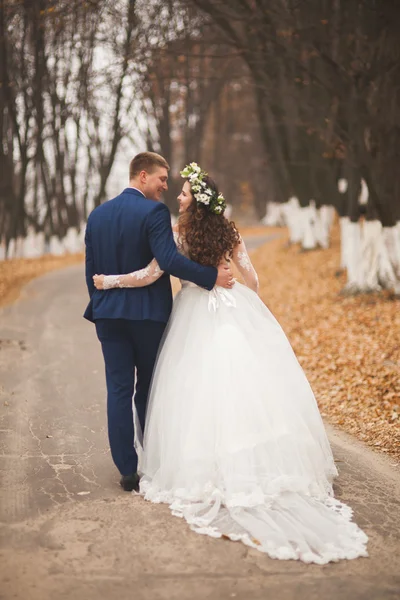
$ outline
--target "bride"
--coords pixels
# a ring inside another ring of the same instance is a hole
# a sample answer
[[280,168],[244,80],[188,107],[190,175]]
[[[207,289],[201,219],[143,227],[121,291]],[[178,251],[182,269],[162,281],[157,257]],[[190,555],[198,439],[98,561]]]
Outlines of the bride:
[[[240,541],[278,559],[295,559],[319,564],[366,556],[367,537],[352,520],[352,509],[333,497],[332,482],[337,473],[330,447],[312,390],[281,327],[258,296],[258,278],[236,226],[224,217],[225,201],[211,178],[194,162],[181,171],[185,181],[178,200],[180,217],[175,230],[175,240],[181,252],[200,264],[217,266],[222,261],[233,261],[246,285],[236,282],[232,290],[216,287],[210,292],[189,282],[182,281],[159,353],[150,392],[140,469],[143,473],[139,488],[147,501],[168,503],[174,515],[184,517],[195,532]],[[155,259],[145,269],[125,275],[100,275],[93,277],[97,289],[151,285],[162,274]]]

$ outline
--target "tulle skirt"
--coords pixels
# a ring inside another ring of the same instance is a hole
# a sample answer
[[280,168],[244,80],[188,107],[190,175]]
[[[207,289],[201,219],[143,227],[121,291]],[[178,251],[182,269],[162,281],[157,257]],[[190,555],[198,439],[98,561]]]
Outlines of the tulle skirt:
[[367,537],[352,521],[352,509],[333,498],[332,482],[337,473],[330,446],[312,390],[281,327],[268,309],[254,292],[237,282],[231,292],[217,287],[212,293],[186,282],[175,300],[173,310],[160,350],[151,387],[142,452],[140,451],[141,491],[148,501],[168,503],[174,515],[185,518],[195,531],[215,537],[226,537],[243,542],[277,559],[297,559],[320,564],[367,555],[366,547]]

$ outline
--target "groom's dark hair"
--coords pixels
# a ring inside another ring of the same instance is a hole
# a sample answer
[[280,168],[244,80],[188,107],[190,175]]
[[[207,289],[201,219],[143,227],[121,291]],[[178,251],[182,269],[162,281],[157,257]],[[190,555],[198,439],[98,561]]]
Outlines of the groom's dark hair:
[[143,152],[136,155],[130,162],[129,175],[130,181],[134,178],[143,170],[149,173],[152,173],[156,167],[161,167],[166,168],[169,172],[170,167],[167,161],[160,155],[156,153],[152,152]]

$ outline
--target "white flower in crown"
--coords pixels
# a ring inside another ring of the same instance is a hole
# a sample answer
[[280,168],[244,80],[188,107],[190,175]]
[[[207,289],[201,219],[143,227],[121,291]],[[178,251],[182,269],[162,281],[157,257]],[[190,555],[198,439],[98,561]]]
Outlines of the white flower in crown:
[[200,173],[201,171],[201,170],[198,164],[194,162],[193,162],[189,164],[191,165],[190,166],[195,173]]
[[197,163],[192,162],[183,169],[180,173],[183,178],[188,178],[194,198],[197,202],[209,207],[210,212],[219,215],[223,213],[226,207],[225,199],[222,194],[217,195],[215,191],[209,187],[207,183],[203,178],[208,174],[201,169]]
[[196,199],[197,201],[206,205],[209,205],[210,201],[210,197],[206,194],[208,193],[199,193],[201,194],[196,194]]

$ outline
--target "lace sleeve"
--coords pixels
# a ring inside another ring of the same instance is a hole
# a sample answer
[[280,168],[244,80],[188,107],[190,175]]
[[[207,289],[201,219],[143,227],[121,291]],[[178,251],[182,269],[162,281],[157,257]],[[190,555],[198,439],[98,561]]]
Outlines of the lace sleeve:
[[252,264],[249,256],[247,252],[245,244],[241,237],[239,244],[234,248],[233,253],[233,262],[240,272],[245,282],[246,286],[250,288],[258,294],[259,287],[259,283],[257,274]]
[[145,268],[128,274],[120,275],[108,275],[104,276],[103,285],[103,289],[119,288],[144,287],[150,285],[162,276],[164,272],[160,268],[155,258]]

